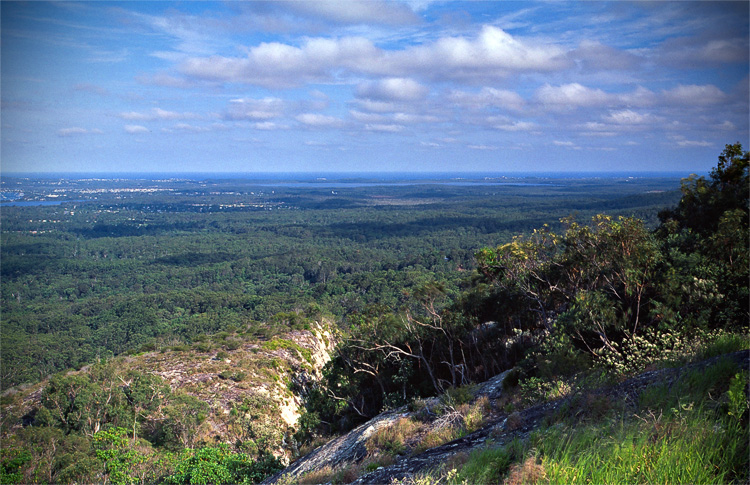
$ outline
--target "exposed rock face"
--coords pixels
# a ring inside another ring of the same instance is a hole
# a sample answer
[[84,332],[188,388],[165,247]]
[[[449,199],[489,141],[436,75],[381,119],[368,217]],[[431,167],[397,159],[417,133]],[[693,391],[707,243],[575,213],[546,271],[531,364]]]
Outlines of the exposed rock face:
[[[400,457],[392,465],[379,468],[358,478],[354,483],[363,484],[382,484],[403,479],[442,465],[454,455],[461,452],[470,452],[483,446],[491,438],[493,446],[501,446],[517,438],[524,438],[532,431],[540,427],[546,418],[550,417],[564,404],[570,403],[574,397],[567,397],[527,408],[510,416],[503,413],[494,413],[490,415],[482,428],[464,437],[414,455]],[[293,463],[280,473],[262,483],[273,483],[299,477],[308,472],[318,470],[327,466],[332,468],[361,461],[367,454],[365,444],[369,436],[376,430],[410,414],[405,407],[394,411],[387,412],[322,446]],[[690,370],[703,368],[716,362],[721,356],[679,368],[664,369],[647,372],[618,384],[593,391],[593,395],[603,395],[629,406],[635,405],[641,392],[648,387],[657,383],[672,385],[681,374]],[[476,396],[486,396],[492,402],[501,397],[503,381],[507,375],[506,371],[480,386]],[[750,363],[750,352],[744,351],[723,356],[734,360],[743,368],[747,369]]]
[[[300,476],[308,472],[322,468],[326,466],[335,467],[342,464],[357,462],[366,456],[367,452],[365,445],[366,441],[376,430],[389,425],[405,415],[405,407],[401,409],[384,413],[359,426],[345,435],[339,437],[318,448],[299,460],[293,463],[283,471],[283,475]],[[281,475],[268,479],[265,483],[274,483]]]

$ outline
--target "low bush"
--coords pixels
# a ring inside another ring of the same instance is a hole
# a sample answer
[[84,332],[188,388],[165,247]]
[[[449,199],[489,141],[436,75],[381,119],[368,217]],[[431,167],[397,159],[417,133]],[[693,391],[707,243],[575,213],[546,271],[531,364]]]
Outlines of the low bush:
[[394,422],[378,429],[369,437],[366,443],[366,448],[369,454],[386,453],[396,455],[404,453],[406,449],[406,444],[421,428],[420,424],[408,418],[400,418]]

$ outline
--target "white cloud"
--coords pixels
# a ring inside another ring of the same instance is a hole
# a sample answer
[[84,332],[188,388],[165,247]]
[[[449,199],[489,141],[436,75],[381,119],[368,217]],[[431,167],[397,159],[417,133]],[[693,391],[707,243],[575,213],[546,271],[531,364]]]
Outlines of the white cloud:
[[622,105],[630,107],[645,107],[654,105],[657,101],[657,95],[650,90],[642,86],[638,86],[635,91],[619,95],[619,99]]
[[310,93],[312,99],[307,101],[304,103],[307,109],[315,111],[321,111],[326,109],[330,104],[330,97],[324,93],[318,90],[312,90]]
[[488,87],[484,87],[477,93],[471,93],[460,91],[454,91],[449,94],[448,99],[456,104],[473,109],[480,109],[488,107],[494,107],[507,109],[517,111],[524,109],[526,103],[524,99],[517,93],[513,91]]
[[376,101],[368,99],[358,99],[353,102],[361,109],[368,112],[381,113],[395,112],[399,109],[399,105],[395,103],[382,101]]
[[204,17],[184,14],[172,8],[168,15],[161,16],[130,12],[128,13],[135,19],[146,25],[155,31],[163,34],[171,38],[173,51],[157,51],[150,54],[158,58],[172,60],[183,58],[185,54],[208,54],[216,50],[218,42],[209,21]]
[[[247,49],[245,57],[232,57],[218,56],[189,58],[179,65],[179,69],[183,74],[201,79],[222,82],[238,82],[278,88],[291,88],[309,82],[338,82],[347,74],[384,76],[395,79],[418,76],[434,79],[466,79],[478,81],[494,79],[518,72],[559,70],[571,66],[562,48],[553,45],[520,41],[499,28],[485,25],[475,38],[455,37],[443,37],[433,42],[404,48],[400,50],[386,50],[376,47],[373,42],[363,37],[344,37],[336,39],[308,38],[298,47],[277,42],[266,42]],[[421,95],[419,88],[412,96]]]
[[350,110],[350,115],[354,120],[365,123],[380,123],[384,122],[388,120],[387,116],[381,114],[371,113],[362,112],[357,110]]
[[616,134],[612,125],[606,124],[599,122],[587,122],[582,125],[582,129],[581,134],[588,136],[607,137],[615,136]]
[[488,79],[506,76],[513,72],[536,71],[553,71],[568,67],[572,64],[567,60],[563,49],[550,44],[523,42],[497,27],[484,25],[475,40],[462,37],[444,37],[431,44],[409,48],[392,54],[391,64],[401,69],[416,69],[426,76],[455,79]]
[[620,50],[604,45],[597,41],[585,40],[580,43],[579,47],[568,54],[569,58],[581,64],[582,68],[599,71],[608,69],[611,70],[626,70],[636,68],[642,60],[642,58],[629,52]]
[[370,113],[354,110],[350,110],[350,116],[356,121],[371,125],[399,125],[408,124],[435,123],[442,121],[442,119],[436,116],[428,114],[419,114],[399,112],[383,114],[384,113]]
[[68,128],[64,128],[57,131],[57,134],[62,137],[67,137],[79,135],[98,134],[103,134],[103,131],[99,129],[89,129],[78,127],[70,127]]
[[471,144],[473,145],[467,145],[467,148],[475,150],[490,151],[498,150],[499,149],[497,146],[487,145],[475,145]]
[[533,122],[515,121],[501,121],[493,125],[494,128],[499,130],[512,132],[523,131],[530,131],[536,129],[537,125]]
[[139,125],[126,125],[125,124],[124,129],[127,133],[133,134],[148,133],[149,129],[143,126]]
[[604,106],[613,102],[614,97],[600,89],[592,89],[577,83],[572,83],[559,86],[553,86],[546,84],[537,90],[534,97],[542,104],[553,108],[564,109],[583,107]]
[[356,92],[358,96],[377,100],[392,101],[412,101],[424,99],[429,92],[428,88],[411,79],[401,78],[390,78],[374,82],[369,82],[358,85]]
[[348,37],[334,40],[321,38],[306,39],[300,48],[276,42],[264,43],[248,49],[246,57],[238,58],[220,56],[189,58],[179,66],[180,71],[186,75],[208,80],[223,82],[239,82],[277,88],[288,88],[311,82],[332,81],[335,77],[333,71],[343,68],[357,71],[364,60],[369,63],[380,56],[380,51],[367,39],[360,37]]
[[194,113],[186,112],[181,113],[169,111],[158,108],[154,108],[149,112],[144,113],[140,112],[123,112],[118,115],[121,119],[132,121],[143,121],[166,120],[197,119],[200,116]]
[[181,88],[185,89],[194,87],[195,83],[189,81],[185,79],[164,73],[158,73],[151,75],[146,75],[136,76],[137,81],[143,84],[155,85],[164,87]]
[[126,61],[130,56],[128,49],[124,48],[117,51],[105,50],[99,50],[92,52],[92,55],[87,59],[89,62],[100,63],[118,63]]
[[174,129],[181,131],[195,133],[202,133],[212,131],[211,127],[203,126],[197,126],[185,123],[179,123],[174,126]]
[[252,127],[258,130],[266,131],[281,130],[288,129],[288,126],[268,121],[263,122],[257,122],[252,124]]
[[397,133],[402,131],[406,128],[402,125],[394,124],[365,124],[365,130],[370,131],[376,132],[393,133]]
[[679,85],[671,90],[666,90],[662,93],[665,100],[670,103],[682,106],[702,106],[719,104],[726,101],[727,95],[714,85]]
[[641,125],[664,120],[647,113],[639,113],[629,109],[625,109],[621,110],[612,111],[604,117],[604,120],[610,123],[618,125]]
[[661,64],[686,68],[694,68],[698,65],[715,65],[748,62],[748,39],[739,37],[707,40],[700,38],[683,36],[676,39],[669,39],[659,47],[658,59]]
[[343,119],[316,113],[304,113],[294,117],[297,121],[311,127],[322,128],[331,128],[344,126]]
[[286,102],[280,98],[272,97],[267,97],[260,99],[245,98],[233,99],[231,100],[225,117],[232,120],[266,120],[279,117],[284,114],[286,107]]
[[572,150],[580,150],[583,148],[582,147],[570,141],[566,141],[554,140],[553,145],[561,147]]
[[684,136],[680,135],[669,136],[677,145],[682,148],[699,147],[709,147],[714,145],[713,143],[703,140],[687,140]]
[[412,124],[417,123],[435,123],[440,121],[440,118],[432,115],[423,115],[415,114],[399,113],[395,113],[392,118],[395,122],[402,123]]

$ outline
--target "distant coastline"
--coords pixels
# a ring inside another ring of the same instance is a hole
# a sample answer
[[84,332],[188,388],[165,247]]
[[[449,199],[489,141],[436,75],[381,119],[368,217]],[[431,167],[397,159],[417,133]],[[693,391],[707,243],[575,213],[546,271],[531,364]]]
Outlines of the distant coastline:
[[[127,180],[174,181],[240,180],[261,183],[270,181],[277,182],[304,182],[310,184],[340,183],[409,182],[417,181],[424,182],[489,183],[504,183],[532,179],[536,180],[589,179],[654,178],[685,178],[691,173],[674,171],[664,172],[625,171],[609,172],[585,172],[580,172],[391,172],[183,172],[142,172],[138,173],[128,172],[73,172],[3,173],[0,178],[87,180]],[[698,173],[698,175],[707,175],[707,173]]]

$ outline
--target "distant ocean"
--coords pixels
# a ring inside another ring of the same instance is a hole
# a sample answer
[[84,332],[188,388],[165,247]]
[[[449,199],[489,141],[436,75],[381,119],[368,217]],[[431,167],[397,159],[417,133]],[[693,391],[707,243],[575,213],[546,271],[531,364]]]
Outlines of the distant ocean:
[[92,173],[82,172],[8,173],[2,174],[2,178],[59,179],[79,180],[83,179],[106,180],[180,180],[195,181],[218,180],[238,180],[258,182],[271,181],[318,183],[334,182],[341,183],[392,182],[420,181],[461,182],[503,182],[504,180],[535,179],[561,180],[566,179],[598,179],[639,178],[678,178],[687,177],[690,173],[682,172],[635,172],[619,171],[617,172],[508,172],[504,173],[492,172],[315,172],[197,172],[173,173],[156,172],[140,173],[124,172]]

